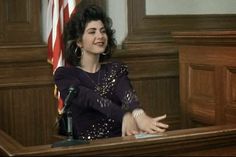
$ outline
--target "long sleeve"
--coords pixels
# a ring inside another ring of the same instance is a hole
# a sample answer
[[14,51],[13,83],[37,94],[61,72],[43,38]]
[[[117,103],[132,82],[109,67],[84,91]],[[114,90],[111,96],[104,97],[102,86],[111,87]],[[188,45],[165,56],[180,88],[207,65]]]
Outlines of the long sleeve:
[[117,121],[117,122],[121,122],[124,114],[125,112],[121,107],[114,103],[110,100],[101,96],[93,91],[93,90],[86,87],[82,85],[80,81],[73,72],[71,72],[69,68],[67,69],[63,67],[56,69],[56,71],[54,77],[55,83],[60,92],[62,99],[64,100],[68,92],[68,88],[72,85],[78,90],[77,94],[72,101],[71,101],[73,105],[79,105],[80,108],[91,108],[98,111],[103,114]]
[[135,91],[132,86],[131,83],[131,82],[128,77],[128,69],[126,65],[125,64],[121,64],[117,63],[118,65],[117,64],[119,71],[119,79],[117,85],[116,92],[115,92],[117,96],[118,96],[122,103],[122,109],[126,111],[132,112],[135,108],[141,108],[140,104],[139,103],[138,98]]
[[[114,103],[110,100],[106,98],[104,98],[99,95],[92,90],[82,86],[80,86],[80,91],[76,98],[71,102],[75,103],[79,103],[83,107],[88,108],[86,107],[92,108],[113,119],[117,121],[117,122],[121,122],[123,118],[125,111],[121,109],[121,107]],[[82,98],[84,99],[81,99]]]

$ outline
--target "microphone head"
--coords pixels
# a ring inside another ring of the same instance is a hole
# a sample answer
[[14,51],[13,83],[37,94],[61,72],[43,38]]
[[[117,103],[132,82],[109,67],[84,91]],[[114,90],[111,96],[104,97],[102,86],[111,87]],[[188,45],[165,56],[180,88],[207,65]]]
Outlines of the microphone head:
[[70,94],[71,93],[76,94],[77,92],[76,88],[72,85],[71,85],[68,90]]
[[71,91],[75,90],[75,88],[72,84],[72,86],[70,86],[68,90]]

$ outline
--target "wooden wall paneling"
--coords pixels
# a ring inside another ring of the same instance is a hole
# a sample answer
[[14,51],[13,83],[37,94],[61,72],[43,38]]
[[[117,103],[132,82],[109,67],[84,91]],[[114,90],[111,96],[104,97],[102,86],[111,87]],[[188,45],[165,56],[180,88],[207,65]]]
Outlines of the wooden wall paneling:
[[43,64],[47,63],[47,48],[45,44],[38,44],[34,45],[16,45],[12,46],[6,45],[1,45],[0,48],[0,63],[3,64],[9,64],[27,63],[33,63],[31,62],[38,63],[43,63]]
[[[235,18],[236,18],[235,14],[225,14],[199,15],[146,15],[146,7],[145,0],[128,0],[128,15],[130,19],[129,28],[129,32],[132,34],[140,31],[142,33],[163,33],[167,32],[169,33],[173,31],[183,31],[206,30],[218,30],[222,29],[227,30],[232,30],[236,28],[236,25],[232,26],[232,23],[235,23]],[[219,21],[222,21],[223,19],[223,23],[219,23]],[[141,34],[135,34],[138,36]],[[132,19],[130,18],[133,17]]]
[[[207,126],[215,124],[216,120],[216,111],[218,99],[215,92],[216,86],[218,83],[216,79],[215,67],[210,65],[193,63],[191,61],[187,60],[182,61],[182,59],[186,52],[181,50],[179,69],[179,78],[180,100],[181,116],[182,128],[201,127]],[[195,57],[194,55],[190,58],[194,59]],[[194,47],[190,49],[195,49]]]
[[209,30],[236,30],[236,15],[234,14],[200,15],[146,15],[145,10],[146,6],[145,5],[145,0],[128,0],[128,35],[124,43],[124,47],[128,49],[134,49],[138,47],[142,46],[142,48],[155,48],[157,49],[161,47],[172,47],[174,40],[170,32],[182,31],[186,31]]
[[0,2],[0,40],[1,42],[4,38],[4,25],[3,21],[4,17],[3,19],[4,15],[3,3],[1,2],[2,0]]
[[31,64],[32,67],[28,67],[29,63],[26,65],[23,64],[22,67],[18,64],[12,64],[14,65],[8,64],[10,65],[1,66],[2,69],[0,70],[2,71],[0,87],[10,87],[16,85],[28,86],[29,85],[35,85],[45,83],[53,80],[49,80],[52,79],[50,75],[51,69],[47,69],[45,68],[50,68],[46,65],[42,66],[43,65],[35,64]]
[[[180,108],[181,114],[180,112],[181,118],[181,127],[184,128],[188,128],[186,127],[190,126],[190,115],[188,111],[187,105],[188,91],[188,80],[186,76],[185,78],[185,74],[188,73],[188,68],[189,68],[187,63],[181,63],[183,64],[179,64],[179,85],[180,101]],[[182,57],[181,55],[180,57]]]
[[227,66],[223,69],[225,69],[225,74],[226,74],[224,79],[225,89],[225,98],[226,96],[225,104],[226,104],[224,109],[225,111],[225,117],[224,117],[226,122],[231,123],[235,123],[236,119],[236,86],[236,66]]
[[185,46],[180,48],[181,57],[180,58],[180,64],[184,64],[187,66],[187,70],[184,68],[180,69],[182,75],[181,79],[187,78],[186,82],[187,86],[181,86],[181,90],[185,87],[184,91],[187,95],[186,98],[182,92],[182,96],[188,104],[185,103],[187,106],[187,111],[193,121],[198,121],[206,125],[211,125],[222,124],[224,121],[224,107],[221,105],[224,104],[224,99],[221,97],[224,97],[224,87],[222,75],[223,73],[222,68],[219,64],[224,64],[221,57],[216,57],[219,49],[222,50],[226,48],[215,48],[211,46],[207,47],[195,46]]
[[57,105],[53,93],[54,86],[52,78],[52,67],[47,61],[47,45],[43,44],[41,38],[41,26],[40,22],[41,16],[40,10],[41,6],[41,0],[1,0],[0,3],[0,71],[0,79],[0,127],[22,144],[27,146],[30,145],[37,145],[49,143],[56,130],[53,126],[54,125],[57,112]]
[[0,63],[0,74],[1,72],[0,81],[0,113],[0,127],[8,133],[23,145],[35,145],[48,143],[51,139],[56,130],[53,126],[55,122],[56,114],[57,110],[56,107],[56,103],[55,99],[53,95],[53,89],[54,87],[52,79],[52,72],[49,64],[44,60],[44,62],[16,62]]
[[[47,143],[50,141],[51,137],[55,131],[53,127],[55,118],[56,105],[53,99],[53,94],[52,85],[48,85],[40,86],[21,87],[3,88],[0,91],[2,99],[0,99],[1,103],[1,121],[0,119],[1,128],[7,132],[19,142],[23,145],[29,146],[30,145],[38,145]],[[45,91],[49,91],[46,94]]]
[[200,65],[190,64],[189,67],[189,71],[187,74],[189,78],[188,83],[188,98],[189,104],[190,102],[188,109],[190,113],[191,111],[191,118],[196,119],[207,124],[215,124],[215,110],[217,98],[216,95],[216,89],[215,85],[217,80],[215,74],[215,69],[213,66],[205,65]]
[[125,40],[122,45],[124,55],[120,59],[125,60],[129,67],[130,71],[130,77],[133,85],[140,99],[141,104],[143,105],[145,109],[150,115],[155,116],[160,115],[166,113],[168,118],[167,119],[167,123],[169,123],[171,127],[170,129],[176,129],[180,127],[180,120],[178,82],[178,60],[177,49],[173,43],[173,39],[170,38],[169,32],[158,29],[156,29],[157,24],[156,21],[156,17],[148,16],[145,15],[145,0],[139,0],[135,1],[133,0],[127,0],[128,8],[128,34]]
[[[47,143],[51,143],[52,138],[56,133],[55,123],[57,114],[57,103],[53,93],[54,93],[54,89],[52,66],[47,61],[47,46],[41,40],[40,12],[41,0],[20,0],[16,1],[12,0],[6,1],[1,0],[0,3],[0,51],[0,101],[0,128],[13,137],[23,145],[27,146],[34,145],[38,145]],[[103,0],[93,1],[83,1],[83,4],[94,3],[101,5],[105,4]]]
[[41,37],[40,16],[40,7],[41,5],[40,0],[23,0],[21,1],[9,0],[7,1],[0,1],[2,8],[3,8],[1,16],[4,25],[2,26],[3,32],[3,37],[1,41],[0,39],[0,43],[1,45],[8,44],[13,45],[23,43],[40,43],[41,41]]
[[128,50],[149,49],[164,49],[166,48],[173,49],[173,39],[170,38],[169,32],[163,29],[159,29],[157,28],[159,24],[157,20],[157,16],[146,16],[145,13],[145,0],[128,0],[128,34],[122,46],[126,49]]
[[[54,130],[52,129],[56,114],[56,103],[53,94],[53,87],[51,67],[46,61],[46,45],[41,45],[40,20],[40,0],[6,1],[1,0],[0,3],[0,61],[0,104],[0,126],[11,135],[25,145],[36,145],[49,142]],[[167,113],[168,118],[167,120],[173,128],[178,128],[180,123],[179,112],[178,57],[177,48],[172,37],[171,32],[176,30],[223,29],[235,29],[235,15],[186,16],[145,16],[145,0],[128,0],[129,32],[123,46],[122,54],[115,53],[115,56],[128,64],[130,69],[130,77],[133,84],[141,101],[148,113],[152,115]],[[193,64],[201,64],[217,62],[216,73],[216,78],[220,77],[220,71],[224,71],[222,67],[224,63],[221,58],[234,68],[235,58],[233,53],[229,53],[226,56],[222,53],[218,53],[219,57],[201,57],[205,52],[196,47],[202,54],[195,53],[196,58],[191,59]],[[211,44],[222,43],[231,45],[235,44],[234,34],[230,31],[223,34],[208,34],[207,38],[199,38],[198,42],[201,41],[205,44],[211,38]],[[215,112],[217,124],[219,122],[218,116],[225,110],[227,122],[231,122],[234,112],[234,103],[229,102],[220,113],[219,110],[221,107],[217,106]],[[180,71],[181,75],[188,70],[188,65],[186,57],[191,57],[187,55],[181,58],[184,64],[180,64],[180,68],[185,68],[185,71]],[[234,91],[234,84],[223,82],[223,86],[227,85],[227,89],[223,90],[225,93]],[[233,70],[224,75],[229,80],[234,80]],[[82,3],[98,3],[105,6],[105,1],[82,1]],[[223,52],[232,51],[227,46],[219,49],[216,47],[215,52],[223,50]],[[183,85],[187,82],[180,77],[181,87],[185,87],[189,84]],[[193,37],[195,41],[187,40],[193,45],[196,41],[196,33]],[[225,101],[230,102],[234,99],[234,94]],[[188,103],[187,99],[181,98],[181,102]],[[180,94],[185,93],[180,89]],[[223,103],[223,98],[218,100]],[[187,34],[190,39],[192,37]],[[207,51],[212,51],[212,48]]]
[[[216,63],[215,68],[216,69],[215,86],[216,105],[215,108],[215,125],[223,125],[228,123],[225,119],[225,112],[226,96],[225,97],[226,90],[225,81],[224,83],[225,77],[224,79],[225,72],[225,65],[227,65],[227,61],[224,65],[224,66],[218,65]],[[220,52],[219,50],[218,54]]]
[[45,45],[21,45],[11,46],[0,46],[0,96],[0,127],[8,133],[23,145],[39,145],[50,141],[56,130],[53,126],[56,118],[56,101],[53,95],[53,89],[54,87],[52,79],[52,67],[47,61],[47,50]]
[[[196,32],[175,32],[173,35],[179,45],[180,79],[180,94],[181,106],[185,112],[185,118],[189,118],[190,120],[185,120],[185,124],[190,125],[189,121],[194,125],[200,124],[217,125],[231,123],[235,123],[235,94],[235,69],[236,65],[235,62],[236,58],[235,37],[235,31],[198,31]],[[192,113],[197,111],[199,114]]]
[[[145,0],[127,0],[128,8],[128,34],[122,46],[129,54],[133,53],[137,55],[134,51],[139,51],[138,55],[141,57],[143,55],[147,55],[151,58],[158,54],[162,54],[165,52],[170,52],[178,54],[178,49],[175,41],[176,35],[173,39],[173,33],[171,32],[182,31],[182,36],[184,35],[183,31],[196,31],[201,30],[203,35],[206,30],[208,36],[199,39],[197,42],[204,45],[205,43],[210,44],[223,44],[234,45],[234,38],[229,35],[233,32],[230,30],[235,30],[236,26],[235,24],[236,16],[232,14],[216,15],[146,15],[145,7]],[[190,65],[182,63],[180,67],[186,69],[182,72],[181,70],[179,77],[181,78],[180,85],[175,88],[182,87],[186,87],[188,83],[181,75],[186,72],[189,72],[188,67]],[[181,117],[184,125],[190,122],[190,121],[186,119],[188,113],[186,113],[187,109],[184,108],[182,104],[186,104],[185,100],[187,100],[187,95],[181,98],[181,108],[184,113]],[[216,98],[216,103],[213,108],[217,109],[216,115],[220,114],[218,110],[220,110],[219,101],[224,101],[219,98]],[[195,43],[197,39],[197,34],[193,35],[194,40],[186,40],[183,42],[191,44]],[[214,79],[216,76],[219,80],[219,73],[223,70],[218,67],[214,73]],[[218,123],[223,120],[217,116],[216,117],[217,124]],[[220,85],[217,84],[213,86],[215,89],[219,89]],[[225,30],[222,35],[219,30]],[[214,119],[213,117],[210,123],[214,123]],[[185,91],[180,91],[182,96]],[[178,37],[178,43],[182,40]],[[188,39],[192,37],[188,35]],[[179,57],[176,55],[176,59]],[[227,34],[227,37],[224,35]],[[209,34],[209,30],[211,31]],[[152,53],[148,53],[151,51]],[[169,78],[165,78],[168,80]],[[219,95],[215,95],[216,97]]]
[[178,93],[176,85],[178,81],[178,79],[174,78],[153,78],[149,79],[139,79],[141,80],[136,79],[132,81],[133,85],[137,92],[141,104],[147,113],[153,117],[158,116],[165,114],[167,115],[167,119],[164,121],[170,126],[169,130],[179,129],[180,127],[180,120],[178,98]]
[[176,129],[180,128],[180,122],[181,124],[180,115],[179,98],[178,81],[179,83],[178,74],[178,61],[176,58],[176,53],[162,54],[163,55],[158,54],[154,54],[150,55],[148,54],[142,55],[142,52],[133,52],[127,51],[129,52],[119,52],[115,53],[115,58],[124,62],[128,65],[129,77],[134,88],[138,96],[140,103],[144,108],[147,113],[152,116],[159,116],[167,113],[167,118],[166,122],[170,125],[170,130]]

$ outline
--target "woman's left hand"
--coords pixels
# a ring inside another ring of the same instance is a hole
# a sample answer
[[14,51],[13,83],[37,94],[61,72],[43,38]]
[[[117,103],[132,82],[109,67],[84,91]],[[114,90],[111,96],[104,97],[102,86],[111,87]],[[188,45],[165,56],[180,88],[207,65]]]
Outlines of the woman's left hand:
[[156,133],[165,132],[168,127],[169,127],[168,125],[161,122],[160,121],[166,118],[166,115],[161,116],[153,118],[149,116],[144,113],[145,114],[142,114],[135,118],[135,119],[140,130],[144,131],[146,133]]

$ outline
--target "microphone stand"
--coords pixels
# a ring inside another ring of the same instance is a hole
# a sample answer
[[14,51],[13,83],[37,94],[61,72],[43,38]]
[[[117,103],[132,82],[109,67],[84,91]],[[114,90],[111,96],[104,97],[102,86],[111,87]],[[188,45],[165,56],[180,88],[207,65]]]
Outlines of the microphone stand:
[[[53,143],[51,147],[53,148],[58,147],[64,147],[76,145],[82,144],[86,144],[89,142],[87,141],[74,139],[73,136],[72,118],[72,114],[71,107],[70,107],[66,110],[67,112],[66,111],[67,117],[67,139]],[[63,114],[65,114],[64,112]]]

